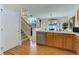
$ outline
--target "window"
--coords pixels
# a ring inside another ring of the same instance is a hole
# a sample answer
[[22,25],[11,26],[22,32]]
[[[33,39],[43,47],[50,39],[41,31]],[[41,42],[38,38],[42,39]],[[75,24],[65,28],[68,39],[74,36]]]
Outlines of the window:
[[36,27],[36,18],[32,17],[29,17],[28,19],[29,23],[33,29],[34,28]]
[[48,26],[49,30],[58,30],[59,28],[59,24],[57,20],[51,20],[48,22]]

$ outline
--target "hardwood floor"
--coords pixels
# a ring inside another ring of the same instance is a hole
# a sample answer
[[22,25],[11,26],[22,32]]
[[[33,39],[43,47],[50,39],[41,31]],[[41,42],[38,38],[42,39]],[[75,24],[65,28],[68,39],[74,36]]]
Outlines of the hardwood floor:
[[25,41],[21,44],[23,45],[20,45],[5,52],[4,51],[4,55],[75,55],[75,53],[73,52],[68,51],[56,48],[45,46],[40,45],[36,45],[36,42],[34,41]]

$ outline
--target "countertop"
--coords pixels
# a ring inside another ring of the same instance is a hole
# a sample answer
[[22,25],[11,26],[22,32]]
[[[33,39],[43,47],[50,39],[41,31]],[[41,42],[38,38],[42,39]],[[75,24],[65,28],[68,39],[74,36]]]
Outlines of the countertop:
[[58,31],[46,30],[40,29],[36,29],[36,32],[46,32],[57,33],[69,34],[74,34],[78,36],[79,36],[79,33],[74,32],[70,31]]

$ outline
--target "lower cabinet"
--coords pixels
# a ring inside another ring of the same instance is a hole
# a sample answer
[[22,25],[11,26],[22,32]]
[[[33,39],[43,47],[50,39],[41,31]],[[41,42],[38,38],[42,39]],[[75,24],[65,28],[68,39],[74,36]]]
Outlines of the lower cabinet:
[[73,43],[74,35],[73,34],[69,34],[59,33],[48,33],[50,32],[46,33],[46,40],[45,38],[46,41],[46,45],[48,45],[56,47],[68,49],[72,50],[73,48]]
[[63,45],[61,36],[57,35],[59,34],[51,33],[46,33],[46,44],[49,45],[57,47],[62,47]]
[[38,32],[36,33],[37,37],[36,35],[37,39],[37,43],[50,46],[55,47],[57,47],[71,50],[75,51],[78,55],[79,53],[79,36],[72,34],[56,33],[46,32]]
[[73,49],[73,45],[74,35],[72,34],[65,34],[63,40],[64,40],[63,44],[64,42],[63,47],[63,48],[70,49],[74,50]]
[[75,38],[74,41],[73,48],[75,52],[76,50],[76,52],[79,56],[79,36],[75,36],[76,40]]
[[[54,33],[55,41],[53,42],[55,42],[54,46],[62,48],[63,46],[63,41],[62,34],[56,33],[58,34]],[[52,38],[53,38],[53,37],[52,36]]]
[[72,50],[73,48],[73,43],[74,35],[73,34],[69,34],[59,33],[45,32],[37,32],[37,43],[46,45],[56,47],[68,49]]
[[[46,40],[45,38],[46,42],[46,45],[54,46],[54,34],[50,33],[46,33]],[[52,37],[53,35],[53,39]]]

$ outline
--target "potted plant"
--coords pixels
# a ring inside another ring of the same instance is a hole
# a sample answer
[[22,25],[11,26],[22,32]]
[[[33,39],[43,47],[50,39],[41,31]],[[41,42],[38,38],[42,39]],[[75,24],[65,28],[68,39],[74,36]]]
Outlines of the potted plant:
[[65,30],[68,28],[68,23],[64,22],[66,23],[61,24],[64,26],[62,27],[64,31]]

